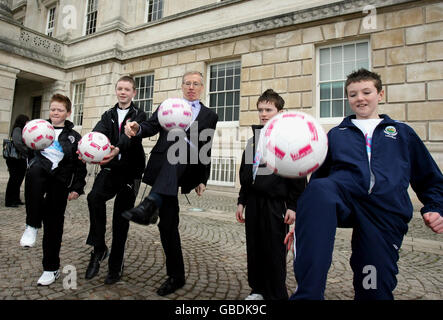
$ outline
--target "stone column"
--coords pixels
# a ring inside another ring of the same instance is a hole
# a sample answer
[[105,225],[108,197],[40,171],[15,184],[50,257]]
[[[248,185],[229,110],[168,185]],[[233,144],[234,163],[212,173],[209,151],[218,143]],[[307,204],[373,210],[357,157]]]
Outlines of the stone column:
[[17,75],[20,71],[20,70],[2,65],[0,63],[0,137],[3,138],[7,137],[9,134],[10,126],[13,119],[11,119],[12,110],[14,97],[15,86]]

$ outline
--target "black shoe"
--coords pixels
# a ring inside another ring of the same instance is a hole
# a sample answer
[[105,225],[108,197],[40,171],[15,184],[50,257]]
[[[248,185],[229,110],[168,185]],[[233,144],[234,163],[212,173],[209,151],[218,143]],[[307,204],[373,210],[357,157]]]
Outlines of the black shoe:
[[115,283],[119,281],[120,281],[121,278],[123,273],[123,268],[122,271],[118,272],[115,272],[109,271],[106,278],[104,282],[104,284],[110,285]]
[[101,262],[108,257],[108,249],[106,246],[105,251],[97,254],[96,255],[94,251],[91,252],[91,256],[89,264],[86,271],[85,278],[86,279],[91,279],[97,275],[99,271],[100,265]]
[[147,197],[141,202],[138,206],[131,209],[123,212],[122,215],[125,219],[129,220],[138,224],[145,225],[154,224],[157,222],[159,214],[159,210],[155,204],[153,200],[152,200]]
[[184,286],[185,282],[185,280],[184,279],[180,279],[169,277],[168,278],[160,287],[157,291],[157,295],[164,296],[174,292],[178,289]]
[[25,203],[20,200],[14,203],[19,206],[21,205],[25,205]]
[[16,208],[20,206],[17,204],[5,204],[5,207],[9,207]]

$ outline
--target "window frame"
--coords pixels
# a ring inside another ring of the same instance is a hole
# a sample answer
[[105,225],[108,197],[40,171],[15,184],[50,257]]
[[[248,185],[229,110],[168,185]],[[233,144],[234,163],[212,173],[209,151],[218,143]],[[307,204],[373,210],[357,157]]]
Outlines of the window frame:
[[[157,21],[163,18],[164,14],[164,2],[163,0],[146,0],[145,17],[145,23],[147,23]],[[154,13],[150,11],[150,2],[152,1],[152,6],[154,6],[154,1],[158,1],[159,4],[161,4],[161,11],[159,10],[156,11],[156,16],[154,20],[153,14]],[[158,12],[160,12],[161,16],[159,18],[158,16]],[[151,20],[149,19],[151,16]]]
[[[49,7],[47,10],[46,29],[45,34],[50,37],[54,37],[55,29],[57,6],[56,5]],[[54,10],[53,15],[52,26],[51,28],[49,27],[51,14],[51,10]],[[51,32],[51,34],[47,34],[50,32]]]
[[[96,33],[97,29],[98,13],[98,0],[88,0],[86,1],[85,16],[84,33],[82,33],[86,36]],[[92,30],[92,28],[89,28],[89,17],[95,13],[95,24],[93,29],[94,30],[89,32],[89,30]],[[95,7],[95,10],[91,12],[89,12],[90,2],[92,1],[96,5],[92,6]]]
[[[345,115],[341,117],[320,117],[321,108],[320,110],[321,103],[320,98],[320,83],[330,83],[342,81],[346,81],[346,78],[341,80],[331,80],[323,82],[320,82],[320,50],[322,49],[335,47],[339,45],[343,47],[351,44],[356,45],[360,43],[368,43],[368,70],[372,70],[372,59],[371,42],[369,38],[363,38],[350,41],[340,42],[333,43],[316,47],[316,56],[315,54],[316,62],[316,86],[315,90],[316,100],[316,117],[321,124],[338,124],[344,119]],[[346,99],[344,93],[344,101]]]
[[[82,80],[84,81],[80,81],[73,83],[72,84],[72,104],[70,120],[72,121],[75,127],[81,127],[83,126],[84,114],[84,106],[86,90],[86,80]],[[83,92],[82,94],[83,98],[81,103],[77,103],[76,100],[77,102],[78,87],[83,84]],[[75,122],[77,116],[76,112],[77,110],[77,106],[80,106],[81,104],[81,119],[80,117],[81,122],[80,124]]]
[[[211,93],[210,89],[211,71],[211,67],[217,65],[226,64],[230,63],[237,62],[240,64],[240,86],[238,90],[239,94],[239,106],[238,110],[239,114],[238,116],[239,120],[225,121],[226,120],[221,121],[220,118],[217,124],[217,128],[222,128],[226,127],[228,128],[235,127],[239,127],[240,118],[241,112],[240,108],[241,102],[241,69],[242,71],[241,63],[241,59],[239,58],[240,59],[235,59],[231,60],[214,62],[207,65],[207,69],[205,85],[207,86],[206,95],[207,107],[216,112],[213,108],[210,107],[210,99]],[[231,91],[235,92],[235,90]]]
[[[148,118],[154,113],[154,102],[153,104],[154,98],[154,89],[155,73],[153,72],[149,72],[151,73],[148,73],[133,75],[134,81],[137,82],[137,78],[152,76],[152,97],[151,95],[150,99],[146,99],[146,96],[144,100],[139,99],[137,100],[136,98],[139,93],[139,87],[138,89],[136,84],[136,88],[137,94],[133,99],[134,104],[135,102],[142,101],[151,100],[151,109],[149,114],[146,110],[139,109],[145,112]],[[148,87],[143,87],[146,88]]]

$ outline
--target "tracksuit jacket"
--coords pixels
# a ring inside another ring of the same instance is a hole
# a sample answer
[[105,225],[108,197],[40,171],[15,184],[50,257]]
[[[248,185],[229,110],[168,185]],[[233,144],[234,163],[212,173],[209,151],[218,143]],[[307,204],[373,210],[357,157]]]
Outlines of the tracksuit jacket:
[[[372,138],[371,160],[369,164],[365,144],[365,138],[361,131],[350,120],[356,116],[347,116],[340,125],[330,130],[328,134],[329,149],[326,160],[319,170],[313,174],[312,179],[328,176],[335,181],[355,199],[361,198],[369,200],[383,210],[389,212],[394,216],[400,218],[404,225],[388,217],[386,222],[406,233],[407,229],[407,223],[412,219],[413,207],[407,190],[410,182],[413,189],[424,206],[421,210],[422,214],[431,211],[435,211],[443,215],[443,175],[422,141],[411,127],[404,123],[392,120],[388,115],[380,115],[383,119],[375,129]],[[375,177],[375,183],[371,191],[369,190],[370,180],[370,169]]]

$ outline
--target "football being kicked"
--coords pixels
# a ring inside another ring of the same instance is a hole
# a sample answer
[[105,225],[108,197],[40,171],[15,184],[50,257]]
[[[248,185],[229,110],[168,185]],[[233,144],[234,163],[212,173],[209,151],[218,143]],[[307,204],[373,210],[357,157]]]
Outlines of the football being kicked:
[[53,126],[47,121],[43,119],[36,119],[31,121],[26,124],[22,131],[22,139],[25,144],[30,148],[34,150],[42,150],[50,146],[53,142],[55,138],[55,131]]
[[312,173],[320,167],[325,160],[328,148],[328,141],[327,136],[321,125],[311,116],[302,112],[290,111],[280,113],[270,119],[261,131],[259,143],[259,151],[262,155],[262,161],[276,174],[290,178],[304,177]]
[[103,134],[99,132],[90,132],[82,137],[78,144],[78,152],[82,160],[88,163],[97,164],[101,162],[105,156],[111,152],[111,144],[108,138]]

